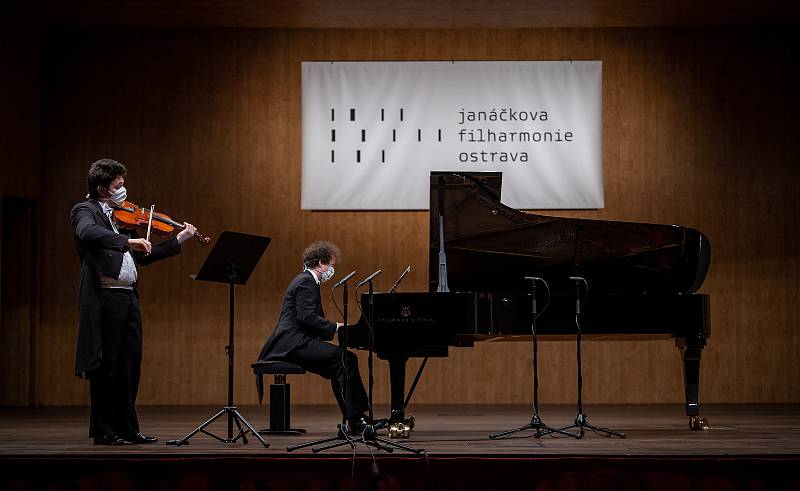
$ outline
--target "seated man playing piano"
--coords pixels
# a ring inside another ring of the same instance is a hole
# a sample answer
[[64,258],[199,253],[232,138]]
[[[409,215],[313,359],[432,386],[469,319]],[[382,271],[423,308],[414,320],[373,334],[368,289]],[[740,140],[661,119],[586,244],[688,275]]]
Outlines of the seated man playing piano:
[[343,324],[325,319],[321,301],[320,284],[330,280],[334,273],[334,263],[342,256],[337,246],[329,242],[317,241],[308,246],[303,253],[304,270],[291,281],[284,295],[277,324],[274,330],[263,346],[258,361],[287,361],[330,380],[333,392],[343,417],[352,432],[361,432],[368,423],[365,413],[368,409],[366,393],[359,373],[357,357],[352,353],[326,341],[332,340]]

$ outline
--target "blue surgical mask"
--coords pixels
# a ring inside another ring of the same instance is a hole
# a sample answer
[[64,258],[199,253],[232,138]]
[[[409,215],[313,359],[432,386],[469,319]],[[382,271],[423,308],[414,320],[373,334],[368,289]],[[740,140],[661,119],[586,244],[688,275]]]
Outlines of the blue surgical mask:
[[334,268],[331,264],[326,271],[321,273],[320,282],[323,283],[327,282],[329,280],[333,277],[334,273]]
[[115,191],[110,195],[110,200],[114,202],[115,204],[120,205],[124,202],[127,197],[127,192],[125,187],[121,186]]

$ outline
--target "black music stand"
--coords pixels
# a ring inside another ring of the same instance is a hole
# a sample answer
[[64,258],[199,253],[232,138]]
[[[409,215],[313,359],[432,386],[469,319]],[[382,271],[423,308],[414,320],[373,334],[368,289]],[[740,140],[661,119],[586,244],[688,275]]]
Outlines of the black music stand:
[[539,314],[537,310],[536,289],[536,282],[541,281],[547,288],[547,284],[544,279],[536,277],[526,277],[523,279],[531,281],[532,289],[532,298],[531,311],[532,319],[531,323],[532,341],[533,386],[533,414],[530,422],[522,426],[516,428],[495,433],[489,435],[489,439],[500,439],[505,438],[512,434],[529,429],[536,430],[532,436],[537,438],[554,433],[579,438],[581,434],[568,432],[548,425],[543,422],[539,415],[538,394],[538,360],[537,321]]
[[582,331],[580,323],[581,317],[581,305],[580,284],[583,283],[586,288],[586,296],[588,296],[589,285],[585,278],[576,276],[569,279],[576,282],[576,315],[575,319],[576,327],[576,344],[577,380],[578,395],[577,402],[577,413],[573,424],[569,426],[561,428],[558,432],[567,432],[574,429],[578,431],[578,438],[583,437],[586,429],[607,437],[615,436],[621,438],[625,438],[625,433],[602,427],[598,427],[590,424],[586,415],[583,410],[582,401],[582,366],[581,351]]
[[[182,438],[168,441],[165,444],[178,446],[189,444],[189,439],[201,432],[223,443],[234,443],[241,438],[244,443],[248,443],[246,435],[250,431],[266,449],[269,445],[239,411],[234,404],[233,379],[234,371],[234,285],[245,285],[271,240],[269,237],[260,236],[228,231],[224,231],[219,237],[197,275],[192,275],[193,279],[198,280],[225,283],[229,284],[229,340],[225,349],[228,361],[228,404],[206,421]],[[206,427],[227,413],[227,438],[220,437],[206,430]],[[239,430],[234,437],[233,430],[234,422]]]

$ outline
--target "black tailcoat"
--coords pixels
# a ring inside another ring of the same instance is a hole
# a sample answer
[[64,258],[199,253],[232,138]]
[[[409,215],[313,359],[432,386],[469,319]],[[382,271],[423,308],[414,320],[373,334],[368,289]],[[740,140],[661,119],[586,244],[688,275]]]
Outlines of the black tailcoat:
[[287,288],[282,303],[277,326],[262,348],[258,361],[284,360],[289,352],[307,343],[309,339],[333,340],[336,330],[336,323],[325,319],[320,294],[320,288],[310,271],[304,271],[296,276]]
[[[113,229],[99,202],[94,199],[88,199],[73,206],[70,215],[77,251],[80,261],[80,280],[78,296],[80,315],[75,367],[75,375],[79,375],[99,368],[102,360],[101,316],[102,312],[100,277],[104,276],[117,279],[120,273],[124,254],[128,249],[127,240],[136,236],[135,231],[122,231],[118,234]],[[139,251],[130,251],[137,265],[145,265],[180,253],[181,247],[175,237],[158,244],[154,244],[149,255]]]

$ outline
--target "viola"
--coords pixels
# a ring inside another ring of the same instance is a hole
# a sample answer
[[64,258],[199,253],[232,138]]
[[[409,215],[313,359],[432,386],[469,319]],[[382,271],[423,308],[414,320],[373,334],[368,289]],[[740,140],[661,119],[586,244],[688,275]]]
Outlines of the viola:
[[[149,225],[153,234],[164,236],[169,236],[177,229],[181,230],[185,228],[183,224],[179,223],[163,213],[153,211],[151,220],[151,209],[143,208],[129,201],[125,201],[120,205],[116,205],[112,204],[114,222],[118,228],[127,229],[136,229],[138,228],[147,229]],[[211,242],[211,238],[196,231],[194,237],[201,245],[205,246]]]

